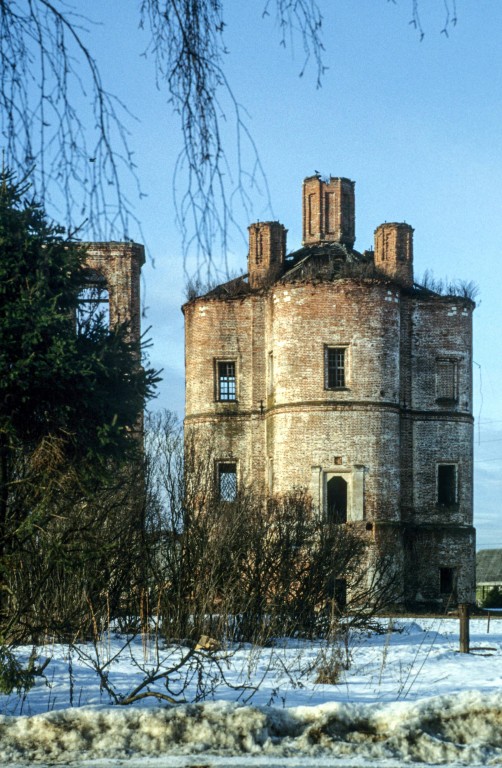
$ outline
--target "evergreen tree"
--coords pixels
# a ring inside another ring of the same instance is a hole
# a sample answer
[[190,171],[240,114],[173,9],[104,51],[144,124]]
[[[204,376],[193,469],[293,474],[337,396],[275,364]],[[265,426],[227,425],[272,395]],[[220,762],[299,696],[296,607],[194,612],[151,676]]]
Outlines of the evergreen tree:
[[[21,604],[14,593],[23,592],[19,584],[12,585],[13,573],[21,567],[19,553],[34,553],[57,523],[58,551],[71,550],[74,559],[80,532],[85,537],[94,518],[102,531],[106,521],[101,498],[99,516],[91,517],[88,510],[105,484],[110,495],[110,477],[115,483],[125,462],[130,462],[139,449],[137,426],[146,401],[152,396],[157,378],[155,371],[140,366],[140,350],[128,338],[126,325],[109,329],[99,313],[90,314],[81,322],[77,322],[80,294],[86,280],[84,247],[65,237],[63,229],[50,223],[38,202],[28,199],[29,187],[16,182],[11,173],[4,170],[0,177],[0,578],[2,618],[12,623],[12,612],[5,608],[8,603],[17,605],[15,621],[20,621]],[[86,550],[86,562],[101,561]],[[66,533],[60,536],[63,519]],[[117,509],[115,503],[105,507]]]

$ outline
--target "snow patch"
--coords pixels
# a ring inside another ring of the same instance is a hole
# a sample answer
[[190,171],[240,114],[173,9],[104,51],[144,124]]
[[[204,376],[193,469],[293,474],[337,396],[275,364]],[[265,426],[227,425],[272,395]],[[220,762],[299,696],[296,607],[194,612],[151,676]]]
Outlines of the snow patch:
[[413,704],[404,702],[379,705],[332,703],[310,707],[301,706],[288,709],[242,706],[230,703],[213,703],[154,709],[87,708],[66,710],[28,717],[0,717],[0,760],[4,763],[120,759],[168,755],[246,755],[279,757],[298,756],[311,757],[356,758],[360,761],[397,760],[437,764],[454,763],[465,765],[494,763],[502,760],[502,694],[485,695],[472,690],[458,696],[437,697]]
[[[336,685],[317,683],[317,666],[327,646],[303,639],[279,638],[263,649],[245,645],[229,648],[225,663],[226,681],[213,678],[212,685],[201,691],[193,674],[186,674],[184,700],[195,701],[206,695],[205,703],[164,708],[154,699],[145,699],[128,708],[110,705],[109,695],[101,687],[91,662],[92,646],[69,647],[54,645],[38,649],[41,657],[51,657],[45,675],[25,696],[0,696],[0,765],[86,765],[97,760],[100,768],[115,768],[125,759],[129,768],[206,765],[241,768],[337,765],[341,768],[371,766],[376,761],[387,768],[409,762],[460,766],[502,763],[502,620],[492,615],[489,634],[486,618],[471,620],[471,647],[481,653],[458,654],[458,619],[448,618],[381,618],[375,631],[352,630],[340,651],[350,663]],[[109,681],[119,693],[127,693],[141,681],[144,667],[158,662],[168,670],[183,650],[177,646],[158,647],[146,637],[128,638],[106,632],[98,651],[102,661],[109,661]],[[259,685],[251,701],[238,685]],[[19,648],[20,659],[28,659],[32,648]],[[163,680],[156,687],[165,691]]]

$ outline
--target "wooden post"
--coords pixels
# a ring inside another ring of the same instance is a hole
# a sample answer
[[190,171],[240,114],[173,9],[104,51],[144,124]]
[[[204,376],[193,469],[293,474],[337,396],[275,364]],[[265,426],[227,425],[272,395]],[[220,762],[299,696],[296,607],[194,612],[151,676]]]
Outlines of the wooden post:
[[459,604],[460,639],[460,653],[469,653],[469,645],[470,641],[469,634],[469,604],[465,603]]

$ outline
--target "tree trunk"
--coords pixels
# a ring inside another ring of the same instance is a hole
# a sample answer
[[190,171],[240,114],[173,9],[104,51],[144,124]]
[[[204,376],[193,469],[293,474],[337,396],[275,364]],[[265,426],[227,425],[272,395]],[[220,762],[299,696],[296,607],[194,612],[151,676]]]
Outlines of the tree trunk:
[[6,591],[2,563],[6,549],[7,531],[8,493],[9,473],[9,461],[8,440],[5,434],[0,431],[0,626],[4,623],[6,608]]

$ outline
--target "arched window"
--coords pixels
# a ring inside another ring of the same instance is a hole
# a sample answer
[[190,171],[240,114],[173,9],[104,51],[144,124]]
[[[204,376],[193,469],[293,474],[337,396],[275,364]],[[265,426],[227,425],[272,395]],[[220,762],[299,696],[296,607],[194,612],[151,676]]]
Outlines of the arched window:
[[340,476],[333,476],[327,480],[327,518],[329,523],[342,524],[347,522],[347,495],[348,483]]

